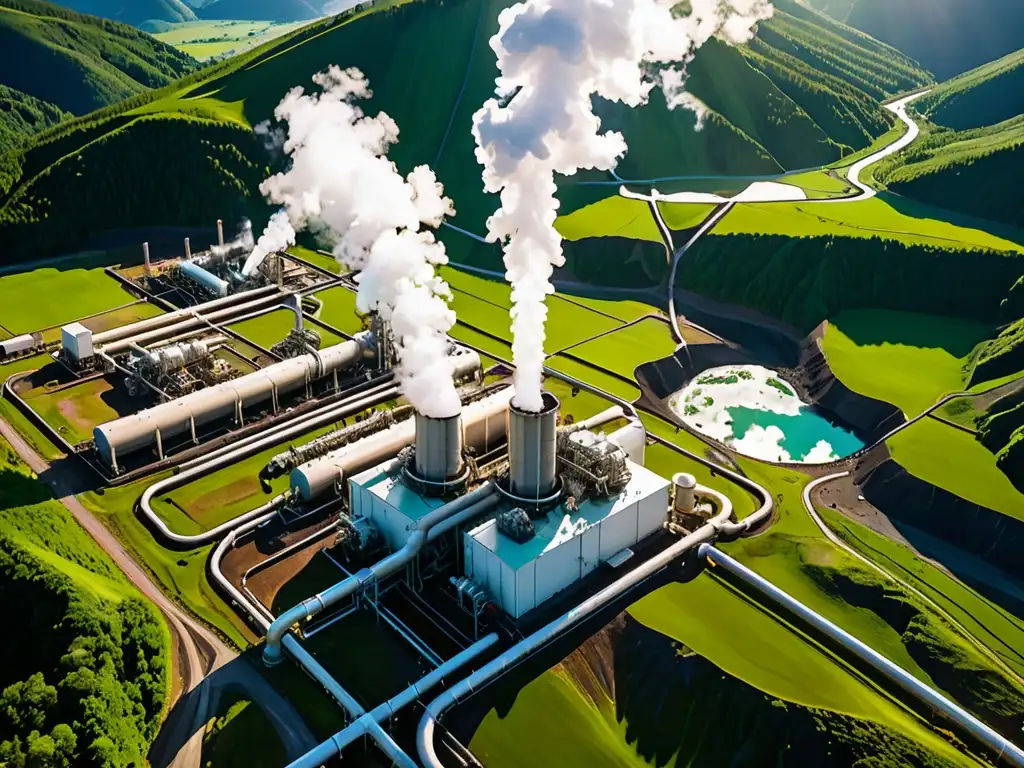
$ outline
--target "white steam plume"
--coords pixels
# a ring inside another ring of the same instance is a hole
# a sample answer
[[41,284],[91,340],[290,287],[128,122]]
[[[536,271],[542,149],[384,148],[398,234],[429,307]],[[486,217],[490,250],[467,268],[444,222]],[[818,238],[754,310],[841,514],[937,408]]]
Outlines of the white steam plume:
[[[488,237],[505,243],[506,276],[513,286],[512,330],[516,375],[515,405],[523,410],[538,411],[542,408],[541,390],[546,316],[545,297],[554,291],[550,281],[554,267],[564,264],[560,237],[553,227],[557,210],[555,173],[570,175],[584,168],[612,170],[627,148],[622,134],[602,131],[591,102],[593,94],[634,107],[645,103],[654,84],[664,84],[670,104],[694,104],[681,96],[687,64],[701,45],[714,36],[736,45],[750,39],[755,22],[772,16],[769,0],[689,0],[690,14],[678,17],[672,13],[679,0],[527,0],[500,12],[498,33],[491,40],[500,73],[496,81],[498,98],[488,100],[474,116],[473,129],[486,190],[501,193],[501,209],[488,220]],[[679,67],[658,73],[650,65],[678,63]]]
[[268,255],[282,251],[296,243],[296,233],[289,220],[287,211],[281,210],[274,213],[270,219],[264,231],[246,261],[241,273],[248,278],[260,265]]
[[321,92],[306,94],[301,87],[289,92],[274,112],[277,119],[287,123],[287,137],[282,149],[291,157],[291,169],[265,181],[260,190],[273,202],[282,205],[295,229],[309,228],[329,242],[337,259],[359,272],[357,306],[362,313],[377,309],[383,319],[391,321],[399,363],[397,371],[404,396],[424,415],[441,418],[458,414],[461,405],[453,380],[453,367],[447,353],[447,334],[456,321],[448,302],[451,296],[448,285],[437,275],[437,267],[448,262],[444,246],[428,231],[420,231],[421,225],[437,226],[455,211],[431,169],[421,165],[404,179],[385,153],[398,140],[398,127],[388,115],[365,116],[355,102],[371,95],[365,76],[358,70],[334,67],[313,77]]

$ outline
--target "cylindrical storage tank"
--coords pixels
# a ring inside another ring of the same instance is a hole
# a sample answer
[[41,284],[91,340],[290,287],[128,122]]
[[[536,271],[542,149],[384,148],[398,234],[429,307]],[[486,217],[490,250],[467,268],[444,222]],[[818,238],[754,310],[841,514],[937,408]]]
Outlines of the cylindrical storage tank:
[[557,420],[560,404],[559,399],[550,393],[544,391],[542,411],[536,413],[522,410],[511,404],[508,413],[508,436],[510,471],[509,490],[514,496],[524,499],[545,499],[555,491],[557,482],[557,458],[556,453],[557,431]]
[[33,347],[39,342],[34,334],[23,334],[0,342],[0,358],[5,358],[12,355],[27,351]]
[[695,507],[695,498],[696,480],[693,475],[686,473],[678,473],[673,476],[673,508],[676,513],[687,514],[691,514]]
[[94,444],[101,457],[111,466],[113,451],[119,457],[154,444],[158,428],[163,440],[190,431],[193,421],[196,428],[219,419],[232,417],[240,404],[243,409],[272,399],[275,388],[279,396],[304,386],[307,379],[314,380],[349,366],[360,360],[368,342],[366,333],[353,340],[344,342],[315,354],[309,354],[283,361],[246,375],[184,396],[129,416],[100,425],[94,429]]
[[457,478],[462,473],[463,465],[462,455],[463,447],[462,421],[459,415],[443,418],[434,418],[425,416],[417,412],[415,416],[416,429],[415,448],[415,476],[430,483],[442,483]]
[[181,264],[180,269],[183,274],[206,289],[211,293],[218,297],[223,297],[227,296],[229,288],[228,283],[195,263],[186,261]]

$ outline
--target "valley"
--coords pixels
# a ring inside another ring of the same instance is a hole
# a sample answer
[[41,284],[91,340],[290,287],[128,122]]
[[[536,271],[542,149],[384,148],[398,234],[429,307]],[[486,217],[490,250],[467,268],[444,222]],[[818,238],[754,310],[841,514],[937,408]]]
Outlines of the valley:
[[[0,665],[0,764],[7,766],[460,765],[652,766],[1024,766],[1024,319],[1024,207],[1019,189],[1021,52],[1009,48],[1023,16],[993,0],[953,40],[943,15],[911,31],[917,0],[776,0],[739,43],[720,30],[692,47],[681,107],[660,79],[676,58],[642,63],[647,97],[638,106],[582,88],[602,130],[620,131],[625,150],[607,167],[588,167],[589,133],[565,143],[562,103],[549,97],[516,124],[516,98],[570,79],[574,68],[505,93],[487,130],[479,122],[498,75],[531,45],[528,31],[502,55],[508,0],[413,0],[329,9],[318,3],[150,2],[132,10],[80,0],[63,9],[35,0],[0,0],[0,35],[50,60],[60,93],[28,70],[1,79],[0,182],[0,487],[0,594],[39,601],[30,636],[51,619],[59,633],[35,650],[19,639],[25,670]],[[103,679],[81,689],[112,708],[87,723],[68,698],[74,668]],[[516,72],[542,71],[563,53],[546,18],[549,52]],[[443,215],[407,213],[433,191],[451,198]],[[574,170],[534,171],[571,147]],[[397,138],[359,144],[358,137],[394,123]],[[536,357],[538,406],[523,406]],[[44,704],[23,719],[30,687]],[[270,240],[284,213],[291,238]],[[437,404],[451,389],[455,416]]]

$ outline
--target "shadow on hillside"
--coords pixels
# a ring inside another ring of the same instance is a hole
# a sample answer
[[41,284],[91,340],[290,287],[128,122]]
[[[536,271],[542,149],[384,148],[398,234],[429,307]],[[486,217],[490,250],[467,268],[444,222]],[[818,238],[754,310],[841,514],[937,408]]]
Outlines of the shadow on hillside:
[[47,487],[34,478],[13,470],[5,468],[0,470],[0,511],[44,502],[52,498],[52,495]]
[[903,196],[888,192],[880,192],[877,197],[898,212],[916,218],[937,220],[965,228],[981,230],[1024,246],[1024,230],[999,222],[989,220],[926,204]]
[[837,327],[858,346],[878,346],[886,344],[920,348],[940,348],[957,358],[966,358],[977,344],[989,338],[988,333],[972,333],[961,325],[961,321],[921,314],[888,312],[883,316],[869,321],[837,323]]

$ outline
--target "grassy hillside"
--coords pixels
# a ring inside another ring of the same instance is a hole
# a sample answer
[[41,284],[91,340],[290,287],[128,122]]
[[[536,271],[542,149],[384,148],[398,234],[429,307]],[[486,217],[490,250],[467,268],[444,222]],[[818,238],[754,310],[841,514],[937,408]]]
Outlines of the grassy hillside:
[[181,50],[200,61],[242,53],[294,30],[303,23],[228,20],[187,22],[179,24],[165,24],[153,32],[154,37]]
[[936,124],[958,130],[978,128],[999,123],[1024,113],[1024,47],[1010,54],[938,85],[926,96],[914,103],[913,108]]
[[72,113],[81,115],[166,84],[196,68],[196,63],[191,57],[126,25],[81,15],[39,0],[0,0],[0,83]]
[[193,9],[183,0],[62,0],[59,4],[77,12],[114,20],[138,27],[148,21],[179,22],[195,21],[197,17]]
[[996,125],[965,131],[933,130],[909,148],[881,165],[874,173],[875,178],[886,185],[891,191],[935,205],[1024,228],[1024,207],[1020,202],[1019,181],[1024,173],[1024,114]]
[[55,125],[63,120],[70,118],[71,114],[53,105],[6,86],[0,84],[0,156],[22,141]]
[[[246,212],[258,223],[267,214],[255,187],[272,161],[248,128],[270,117],[281,97],[295,85],[309,85],[312,75],[332,64],[364,68],[376,93],[368,110],[385,109],[404,130],[392,156],[401,168],[431,161],[457,206],[456,224],[479,233],[498,203],[483,193],[470,132],[472,114],[493,91],[496,68],[487,42],[497,29],[497,14],[510,0],[420,0],[319,22],[169,88],[48,133],[0,171],[0,235],[17,227],[18,247],[8,258],[19,259],[79,247],[90,232],[119,227],[193,222],[213,211],[226,220]],[[633,147],[619,171],[626,178],[706,174],[767,174],[834,161],[867,145],[889,129],[892,118],[879,107],[877,99],[926,81],[927,75],[899,53],[783,0],[773,21],[762,26],[757,43],[742,51],[709,43],[691,66],[691,89],[709,110],[703,131],[695,131],[696,116],[682,109],[669,113],[659,93],[646,108],[631,111],[611,104],[597,105],[607,127],[622,129]],[[124,195],[151,159],[160,164],[162,195]],[[560,185],[564,212],[593,201],[595,187],[577,187],[573,178]],[[61,201],[79,187],[91,189],[88,215]],[[37,232],[57,207],[67,229]],[[204,205],[191,199],[200,182],[185,174],[202,173]],[[150,155],[167,155],[164,143],[175,145],[174,163]],[[132,158],[110,166],[102,159],[113,154]],[[814,70],[828,64],[828,75],[813,81]],[[186,132],[194,139],[191,147],[178,138]],[[105,179],[97,185],[90,174],[101,172]],[[215,148],[217,161],[208,161],[209,147]]]
[[1019,48],[1024,37],[1024,6],[1017,0],[804,0],[810,5],[845,23],[893,46],[919,62],[941,79],[947,79],[991,61]]
[[79,766],[90,768],[143,764],[163,713],[170,667],[168,633],[154,609],[142,600],[132,585],[60,504],[50,499],[47,488],[30,475],[6,442],[0,441],[0,598],[4,605],[31,607],[20,619],[19,632],[9,633],[4,644],[6,663],[0,667],[0,762],[8,766]]
[[316,0],[216,0],[204,4],[196,12],[201,19],[220,19],[267,20],[281,22],[304,21],[318,18],[323,15],[320,2]]

